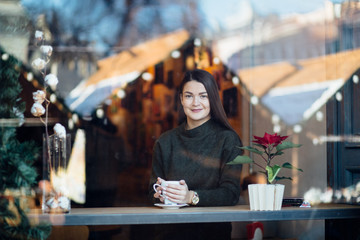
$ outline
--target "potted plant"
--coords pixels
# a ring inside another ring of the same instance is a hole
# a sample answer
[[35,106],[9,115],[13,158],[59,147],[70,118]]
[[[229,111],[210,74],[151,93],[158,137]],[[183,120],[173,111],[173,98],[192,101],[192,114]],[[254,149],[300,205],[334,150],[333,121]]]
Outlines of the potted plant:
[[249,185],[249,197],[251,210],[280,210],[284,191],[284,185],[280,184],[272,184],[278,180],[285,179],[293,180],[289,177],[277,176],[282,168],[295,169],[302,172],[303,170],[293,166],[293,165],[288,162],[283,163],[282,165],[274,164],[275,157],[284,154],[283,150],[293,148],[297,148],[301,146],[301,144],[295,144],[291,142],[283,141],[289,137],[287,136],[281,136],[276,133],[271,135],[266,132],[263,137],[253,136],[255,140],[252,141],[256,147],[248,146],[239,147],[239,148],[260,155],[264,163],[262,164],[256,162],[248,156],[244,155],[240,155],[227,164],[238,164],[253,163],[262,169],[261,173],[265,174],[267,180],[267,184],[253,184]]

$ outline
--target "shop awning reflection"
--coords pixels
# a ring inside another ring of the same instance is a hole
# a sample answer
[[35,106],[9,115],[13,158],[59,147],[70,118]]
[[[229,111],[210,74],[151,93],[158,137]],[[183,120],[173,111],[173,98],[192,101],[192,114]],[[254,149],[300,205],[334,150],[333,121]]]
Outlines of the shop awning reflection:
[[238,73],[242,82],[251,95],[255,95],[260,99],[261,103],[273,113],[278,115],[284,123],[291,126],[309,119],[319,109],[340,89],[347,80],[351,79],[355,71],[359,69],[360,55],[360,50],[356,49],[351,51],[346,51],[335,54],[327,55],[316,58],[300,60],[294,64],[285,62],[267,65],[246,69],[241,69]]
[[127,50],[115,55],[99,61],[98,64],[98,71],[91,76],[90,78],[85,80],[72,91],[66,99],[66,103],[72,111],[76,112],[83,116],[89,116],[115,89],[119,88],[125,84],[135,80],[148,68],[162,61],[171,55],[173,51],[178,49],[185,44],[190,37],[189,33],[185,30],[180,30],[161,36],[157,38],[135,46]]

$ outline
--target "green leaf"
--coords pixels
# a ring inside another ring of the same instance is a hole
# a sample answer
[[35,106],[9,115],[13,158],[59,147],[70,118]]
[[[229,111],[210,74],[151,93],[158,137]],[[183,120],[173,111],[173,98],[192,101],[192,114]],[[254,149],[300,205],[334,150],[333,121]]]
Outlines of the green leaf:
[[253,160],[248,156],[238,155],[240,156],[238,156],[233,160],[227,163],[227,164],[232,165],[240,164],[244,164],[253,162]]
[[266,169],[268,174],[268,182],[271,183],[274,181],[277,175],[281,169],[282,168],[278,165],[276,163],[273,167],[267,166],[266,165]]
[[283,177],[285,176],[279,177],[277,176],[275,179],[276,181],[281,180],[285,180],[283,179],[290,180],[292,181],[293,179],[290,177]]
[[245,147],[238,147],[241,149],[247,150],[254,153],[261,155],[264,153],[264,152],[257,149],[253,147],[247,146],[243,146]]
[[291,142],[282,142],[282,143],[276,146],[277,151],[281,151],[285,149],[293,148],[297,148],[303,146],[300,144],[295,144]]
[[277,151],[276,153],[270,155],[272,155],[277,156],[282,155],[285,153],[281,151]]
[[303,172],[303,170],[299,168],[295,167],[288,162],[284,163],[282,166],[283,168],[294,169],[295,169],[299,171]]
[[266,149],[266,147],[260,144],[256,143],[254,143],[254,145],[259,147],[263,149]]

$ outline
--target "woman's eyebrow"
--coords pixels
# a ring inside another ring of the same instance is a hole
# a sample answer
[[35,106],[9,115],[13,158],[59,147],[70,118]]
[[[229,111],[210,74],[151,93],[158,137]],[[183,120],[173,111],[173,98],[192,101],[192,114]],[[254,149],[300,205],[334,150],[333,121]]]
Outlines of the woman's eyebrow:
[[[184,93],[189,94],[193,94],[191,95],[195,94],[189,91],[185,91]],[[197,93],[200,95],[207,94],[207,92],[199,92],[201,93]]]

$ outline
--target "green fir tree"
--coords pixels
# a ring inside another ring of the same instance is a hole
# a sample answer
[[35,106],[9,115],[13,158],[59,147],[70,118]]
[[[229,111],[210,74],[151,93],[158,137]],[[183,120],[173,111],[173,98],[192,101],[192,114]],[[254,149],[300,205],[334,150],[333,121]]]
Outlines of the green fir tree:
[[45,239],[50,235],[51,227],[49,224],[41,224],[34,226],[31,224],[26,214],[27,209],[23,209],[22,201],[21,197],[15,196],[10,197],[3,194],[7,191],[14,192],[21,192],[25,189],[31,189],[36,183],[37,172],[33,165],[39,154],[39,148],[32,142],[18,142],[16,135],[16,127],[20,126],[24,120],[25,103],[20,100],[19,95],[22,89],[18,79],[20,74],[21,64],[16,58],[5,52],[0,46],[0,118],[1,122],[0,129],[0,239]]

